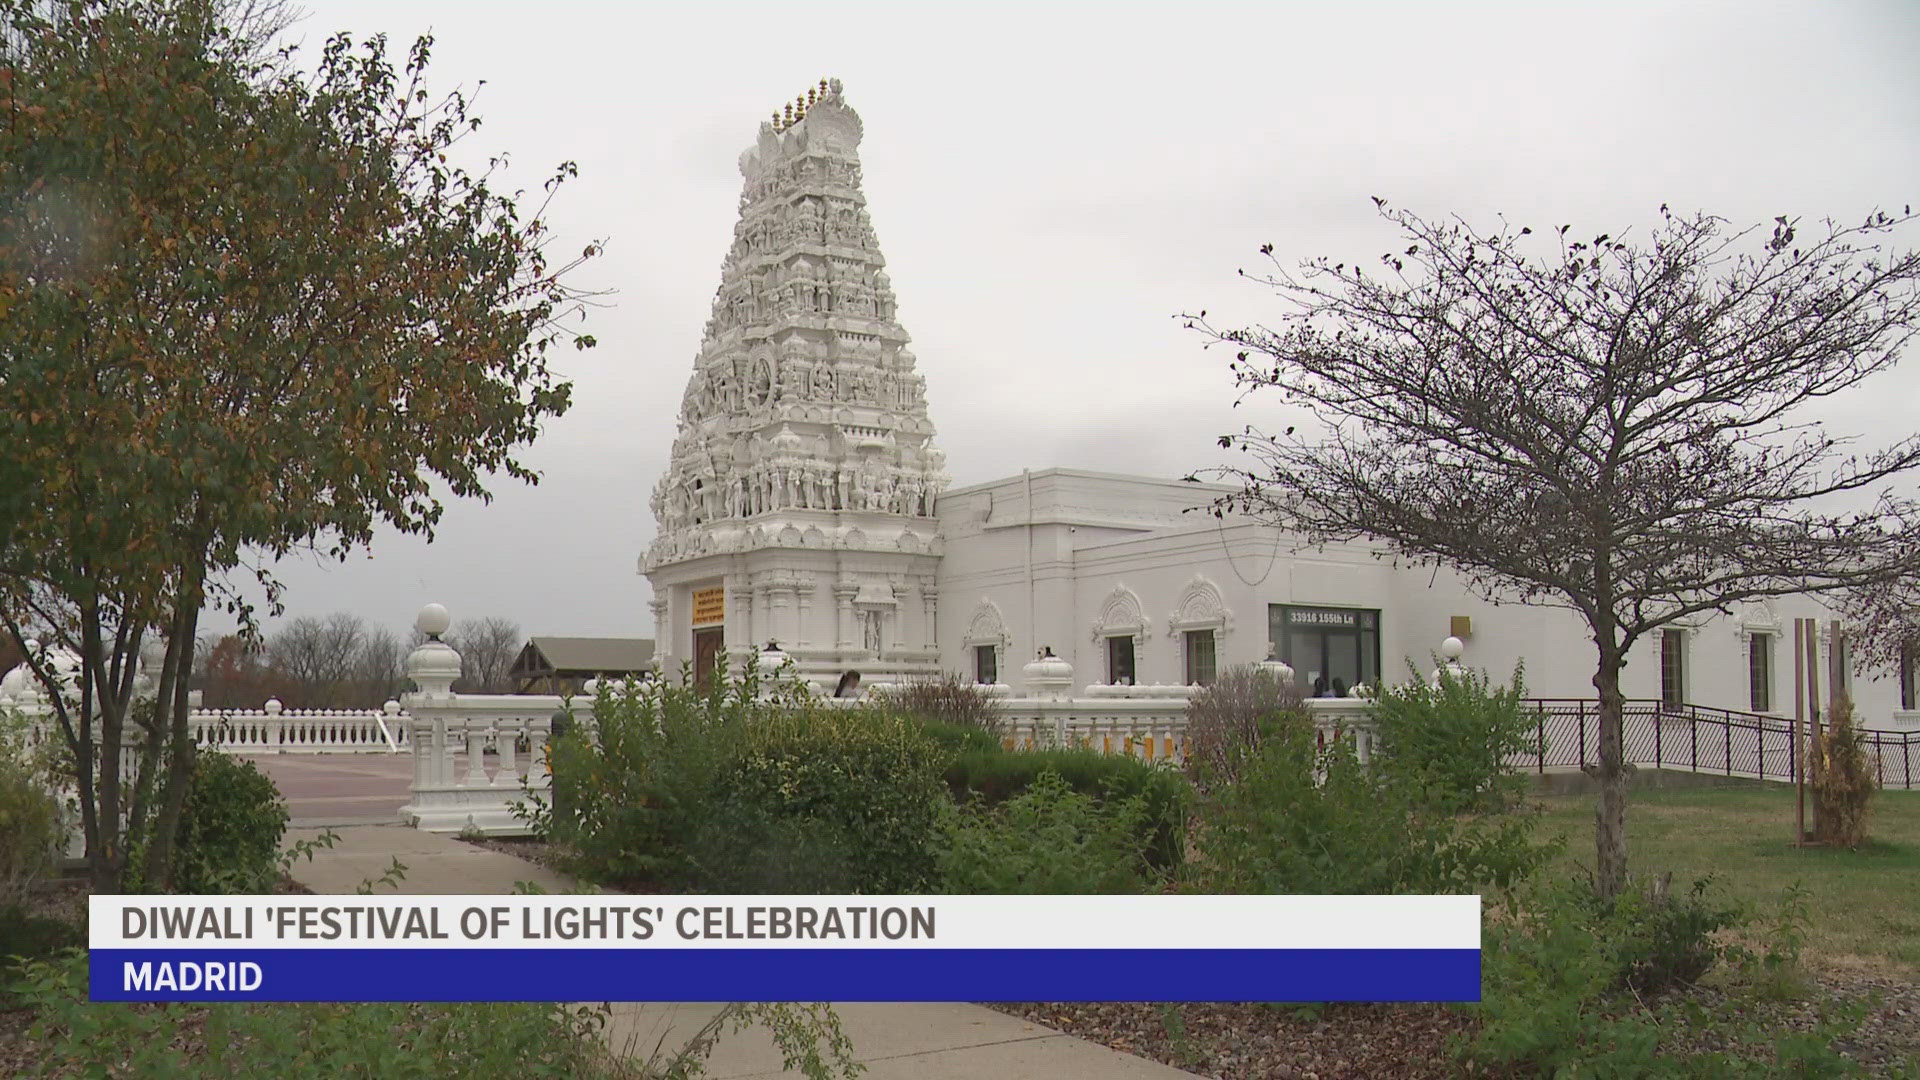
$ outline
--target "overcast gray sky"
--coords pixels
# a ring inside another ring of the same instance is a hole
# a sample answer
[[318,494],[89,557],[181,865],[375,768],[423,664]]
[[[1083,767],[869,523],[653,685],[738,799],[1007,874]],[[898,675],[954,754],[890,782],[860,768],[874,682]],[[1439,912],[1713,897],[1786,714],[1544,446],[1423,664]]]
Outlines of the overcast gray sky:
[[[501,479],[491,503],[452,502],[434,544],[388,534],[347,564],[282,563],[289,616],[351,610],[398,629],[428,600],[463,616],[505,615],[529,632],[650,636],[649,591],[635,564],[655,530],[646,500],[669,452],[676,416],[736,217],[739,157],[768,113],[823,76],[840,78],[865,122],[865,191],[956,486],[1051,466],[1177,476],[1215,461],[1214,436],[1277,415],[1269,403],[1235,410],[1226,354],[1206,350],[1173,316],[1202,307],[1229,325],[1278,313],[1268,294],[1235,276],[1268,241],[1288,263],[1319,255],[1371,260],[1394,244],[1369,196],[1420,212],[1603,232],[1644,231],[1662,203],[1748,222],[1784,214],[1851,219],[1920,199],[1920,3],[1572,3],[954,4],[313,1],[293,34],[312,53],[328,33],[435,35],[434,85],[482,87],[472,153],[510,152],[517,181],[532,189],[561,160],[580,165],[553,215],[561,250],[605,237],[608,254],[585,268],[580,284],[619,290],[588,322],[601,346],[561,357],[578,402],[523,457],[545,477],[536,489]],[[1842,409],[1857,428],[1885,435],[1913,430],[1920,368],[1913,360]]]

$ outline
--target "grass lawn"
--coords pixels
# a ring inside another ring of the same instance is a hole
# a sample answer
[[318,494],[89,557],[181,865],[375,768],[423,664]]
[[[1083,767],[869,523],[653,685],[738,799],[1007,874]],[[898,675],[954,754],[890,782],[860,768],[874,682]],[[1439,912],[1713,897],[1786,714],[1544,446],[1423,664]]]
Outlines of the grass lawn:
[[[1865,968],[1886,972],[1920,973],[1920,791],[1883,791],[1876,793],[1868,821],[1868,843],[1856,851],[1792,845],[1797,795],[1790,785],[1637,790],[1629,797],[1627,833],[1629,870],[1638,878],[1673,871],[1675,890],[1710,873],[1727,894],[1759,907],[1758,929],[1766,926],[1787,887],[1797,880],[1806,888],[1812,920],[1807,932],[1806,957],[1811,964],[1832,968]],[[1539,796],[1546,809],[1546,829],[1567,835],[1565,868],[1591,870],[1593,863],[1593,795]]]

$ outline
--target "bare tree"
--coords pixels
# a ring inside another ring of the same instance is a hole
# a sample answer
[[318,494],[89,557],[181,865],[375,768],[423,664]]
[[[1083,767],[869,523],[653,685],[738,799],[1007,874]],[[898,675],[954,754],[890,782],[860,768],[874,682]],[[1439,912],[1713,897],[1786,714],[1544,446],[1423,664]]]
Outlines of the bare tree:
[[1640,245],[1608,236],[1576,241],[1564,226],[1537,257],[1525,227],[1482,233],[1459,221],[1434,222],[1378,204],[1404,237],[1379,276],[1323,259],[1260,278],[1292,307],[1279,326],[1217,332],[1201,315],[1184,317],[1209,340],[1236,348],[1235,378],[1246,393],[1271,387],[1319,423],[1270,435],[1251,427],[1220,442],[1250,455],[1245,468],[1222,470],[1244,486],[1215,510],[1242,509],[1320,540],[1381,537],[1412,561],[1450,563],[1486,596],[1555,604],[1576,610],[1593,634],[1599,707],[1597,889],[1611,897],[1627,883],[1621,673],[1634,643],[1676,620],[1765,596],[1869,587],[1920,567],[1911,479],[1920,462],[1920,436],[1879,448],[1855,447],[1807,418],[1807,408],[1892,366],[1920,323],[1920,256],[1879,247],[1913,217],[1876,214],[1852,228],[1828,221],[1803,247],[1796,221],[1733,231],[1720,218],[1662,215]]
[[199,679],[203,706],[216,709],[259,709],[266,700],[287,693],[282,678],[265,661],[265,647],[255,638],[229,633],[205,642],[196,651],[196,668],[200,669]]
[[1901,681],[1903,707],[1917,707],[1915,684],[1920,681],[1920,575],[1912,575],[1879,587],[1857,590],[1846,596],[1843,608],[1848,624],[1848,652],[1857,673],[1894,669]]
[[447,636],[449,642],[461,655],[462,676],[456,689],[471,693],[505,693],[513,689],[509,671],[526,641],[516,621],[501,617],[487,617],[476,619],[463,619],[455,625]]
[[356,703],[364,707],[377,707],[401,694],[406,686],[405,661],[407,650],[398,635],[386,627],[376,627],[368,631],[361,643],[355,664]]
[[267,643],[267,664],[284,680],[286,705],[307,708],[345,707],[352,697],[359,664],[368,633],[365,621],[356,615],[339,611],[323,619],[309,616],[296,617],[270,636]]

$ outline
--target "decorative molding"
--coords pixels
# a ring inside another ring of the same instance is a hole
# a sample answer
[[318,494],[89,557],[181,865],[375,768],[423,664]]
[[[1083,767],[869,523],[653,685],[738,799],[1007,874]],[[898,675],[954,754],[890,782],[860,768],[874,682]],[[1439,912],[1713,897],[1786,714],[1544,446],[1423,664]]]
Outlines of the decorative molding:
[[756,143],[742,155],[740,211],[709,320],[686,388],[667,470],[652,492],[651,507],[660,528],[643,561],[648,572],[716,552],[806,548],[937,554],[943,545],[932,515],[948,479],[927,412],[924,377],[918,375],[860,189],[860,120],[836,86],[813,91],[803,112],[761,127]]
[[1175,635],[1188,631],[1212,629],[1217,637],[1222,637],[1232,630],[1232,612],[1226,607],[1219,586],[1202,574],[1196,574],[1183,588],[1179,600],[1169,618],[1169,633]]
[[1107,637],[1129,635],[1135,639],[1136,656],[1150,635],[1150,621],[1144,613],[1144,607],[1138,595],[1123,583],[1117,583],[1102,603],[1091,628],[1092,641],[1097,645]]
[[1744,604],[1734,620],[1735,632],[1744,651],[1754,634],[1767,634],[1773,636],[1777,646],[1782,629],[1782,625],[1778,615],[1771,604],[1763,600]]
[[964,644],[969,648],[981,645],[993,645],[1001,649],[1009,646],[1011,641],[1001,609],[993,600],[983,597],[976,605],[970,618],[963,639]]

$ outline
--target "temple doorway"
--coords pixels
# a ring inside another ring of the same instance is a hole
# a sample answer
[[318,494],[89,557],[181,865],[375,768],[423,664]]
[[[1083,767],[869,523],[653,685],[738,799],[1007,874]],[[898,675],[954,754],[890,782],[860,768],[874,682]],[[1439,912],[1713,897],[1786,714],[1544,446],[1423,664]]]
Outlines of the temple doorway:
[[704,690],[710,686],[715,676],[716,664],[724,652],[724,627],[712,627],[693,630],[694,675],[696,688]]

